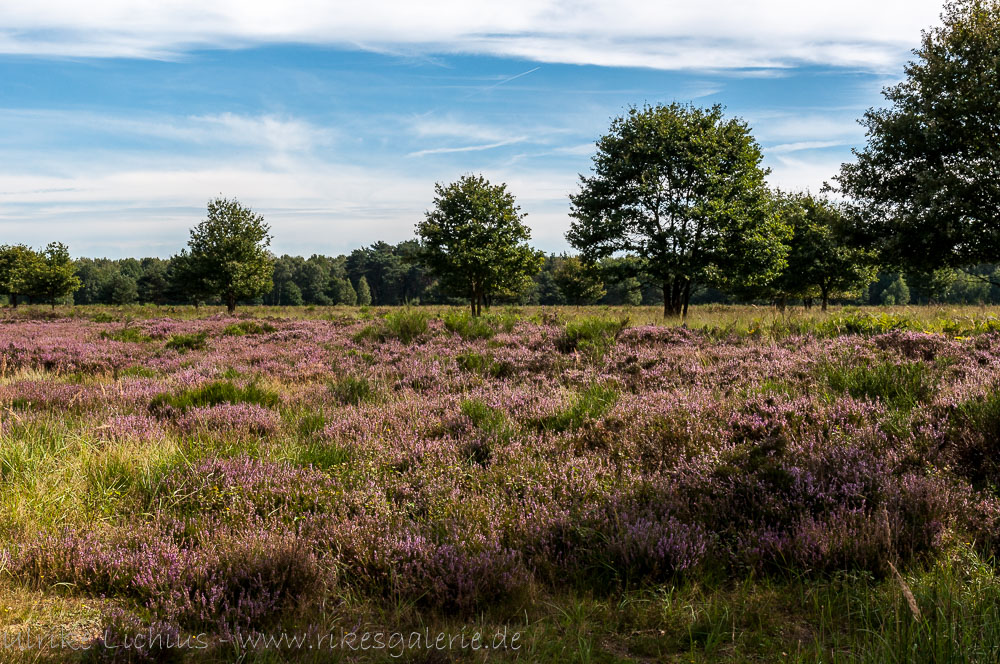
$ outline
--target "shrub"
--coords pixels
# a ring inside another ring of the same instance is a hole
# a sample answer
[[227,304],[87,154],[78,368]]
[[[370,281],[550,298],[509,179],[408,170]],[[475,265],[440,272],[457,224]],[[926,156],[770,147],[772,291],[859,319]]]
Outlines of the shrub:
[[200,350],[205,348],[208,334],[204,332],[198,332],[196,333],[180,334],[172,335],[165,344],[165,348],[185,352],[191,350]]

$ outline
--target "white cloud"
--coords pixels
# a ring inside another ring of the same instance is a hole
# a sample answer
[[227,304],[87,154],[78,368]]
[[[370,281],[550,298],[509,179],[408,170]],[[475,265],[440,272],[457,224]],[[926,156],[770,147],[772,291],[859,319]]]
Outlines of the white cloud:
[[283,3],[260,0],[92,0],[43,0],[0,3],[0,53],[76,56],[174,57],[198,47],[238,48],[266,43],[295,43],[348,46],[411,54],[466,53],[522,57],[532,61],[678,69],[781,68],[805,62],[886,71],[896,68],[918,41],[920,30],[936,22],[941,0],[886,0],[876,3],[860,0],[803,5],[799,0],[709,0],[705,2],[629,0],[507,0],[503,1],[432,0],[425,2],[379,0],[357,3],[311,0]]

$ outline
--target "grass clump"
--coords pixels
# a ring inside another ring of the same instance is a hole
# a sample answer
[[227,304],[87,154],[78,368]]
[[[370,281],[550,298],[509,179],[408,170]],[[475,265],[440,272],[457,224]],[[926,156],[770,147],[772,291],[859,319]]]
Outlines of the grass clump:
[[928,364],[921,362],[907,362],[901,363],[881,362],[868,365],[850,366],[845,363],[840,364],[828,363],[820,366],[820,374],[833,391],[848,394],[857,399],[879,400],[896,408],[909,409],[930,398],[934,389],[934,380]]
[[114,341],[136,343],[144,343],[153,340],[140,329],[135,327],[125,327],[118,330],[110,331],[101,331],[100,338]]
[[277,329],[268,323],[261,323],[251,320],[231,324],[225,327],[222,332],[222,336],[243,336],[264,334],[273,332]]
[[192,350],[200,350],[206,347],[208,335],[204,332],[196,332],[198,333],[180,334],[172,335],[165,344],[165,348],[175,350],[179,352],[186,352]]
[[565,324],[562,334],[555,341],[557,349],[563,353],[579,352],[596,356],[601,355],[613,345],[623,330],[628,327],[629,321],[628,317],[617,320],[594,317],[590,317],[570,321]]
[[329,384],[330,393],[342,404],[347,405],[357,405],[366,402],[374,401],[377,396],[377,391],[366,377],[347,375]]
[[429,329],[428,321],[430,317],[427,313],[407,308],[389,313],[380,322],[365,327],[352,338],[357,342],[365,340],[383,342],[393,339],[397,339],[402,343],[408,345],[425,335]]
[[464,340],[476,340],[492,338],[501,331],[508,333],[512,331],[518,320],[518,316],[512,313],[496,314],[488,314],[484,316],[473,317],[468,311],[452,311],[444,314],[442,320],[446,329],[451,332],[458,335]]
[[226,403],[231,404],[254,404],[266,407],[275,407],[280,404],[280,396],[275,392],[267,390],[255,384],[239,386],[227,381],[218,381],[172,394],[167,393],[158,395],[151,400],[150,412],[161,413],[176,411],[184,412],[191,408],[217,405]]
[[456,363],[460,369],[464,371],[494,378],[502,378],[510,376],[513,372],[513,368],[508,362],[498,361],[491,357],[474,351],[468,351],[455,356]]
[[620,396],[617,390],[607,386],[595,384],[580,393],[568,408],[542,418],[536,422],[537,428],[556,432],[573,430],[582,426],[585,421],[600,418],[614,407]]

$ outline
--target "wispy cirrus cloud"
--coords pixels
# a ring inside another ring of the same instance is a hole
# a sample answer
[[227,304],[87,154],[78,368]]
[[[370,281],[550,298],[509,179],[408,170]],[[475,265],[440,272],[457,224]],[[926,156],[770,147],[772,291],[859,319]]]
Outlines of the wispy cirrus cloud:
[[612,3],[593,0],[511,0],[487,3],[446,0],[412,3],[378,0],[354,4],[312,0],[292,3],[184,0],[95,0],[84,4],[71,0],[0,3],[0,53],[92,57],[177,58],[196,48],[230,48],[293,43],[361,48],[401,54],[484,54],[546,62],[681,70],[700,69],[781,68],[807,63],[883,71],[897,67],[921,30],[935,20],[940,9],[939,0],[884,0],[878,4],[857,0],[809,5],[807,11],[798,0],[709,1],[705,2],[624,0]]

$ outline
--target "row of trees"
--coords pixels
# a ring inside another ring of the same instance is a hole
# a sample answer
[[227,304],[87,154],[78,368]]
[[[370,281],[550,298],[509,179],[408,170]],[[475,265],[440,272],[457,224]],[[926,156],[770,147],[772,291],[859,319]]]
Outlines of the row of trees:
[[[108,281],[100,296],[121,302],[137,299],[199,301],[218,297],[232,313],[239,301],[263,301],[271,304],[436,301],[464,298],[475,316],[498,300],[596,302],[613,290],[623,302],[646,301],[649,287],[657,287],[665,316],[683,316],[700,292],[747,300],[818,302],[824,310],[832,297],[872,299],[871,286],[883,272],[908,273],[932,299],[960,289],[973,294],[970,282],[1000,287],[993,264],[1000,258],[1000,85],[995,63],[1000,60],[1000,0],[960,0],[946,6],[942,27],[926,33],[904,82],[884,91],[891,107],[867,112],[868,144],[835,180],[841,203],[817,196],[770,190],[761,149],[743,120],[725,117],[721,107],[703,108],[678,104],[637,107],[612,122],[609,132],[598,141],[591,174],[581,176],[579,191],[570,196],[572,222],[566,237],[580,256],[547,259],[529,245],[530,232],[511,192],[475,174],[435,188],[433,206],[416,226],[416,240],[395,245],[378,244],[345,257],[275,258],[270,252],[270,229],[261,216],[236,201],[220,198],[209,203],[207,218],[192,229],[188,247],[167,262],[144,259]],[[64,246],[56,244],[39,253],[24,247],[5,247],[0,265],[0,285],[16,303],[18,296],[54,299],[79,287]],[[911,298],[905,278],[898,276],[875,295],[882,302],[902,302]]]

